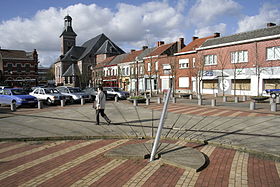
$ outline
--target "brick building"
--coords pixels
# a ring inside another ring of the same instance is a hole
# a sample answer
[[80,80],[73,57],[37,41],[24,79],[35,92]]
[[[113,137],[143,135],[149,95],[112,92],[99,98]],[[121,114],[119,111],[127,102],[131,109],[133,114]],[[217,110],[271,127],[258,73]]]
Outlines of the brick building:
[[35,86],[37,85],[38,77],[38,55],[36,50],[35,48],[33,52],[28,52],[21,50],[16,50],[0,49],[0,80],[1,84],[3,84],[16,87],[22,87],[24,86],[28,87]]

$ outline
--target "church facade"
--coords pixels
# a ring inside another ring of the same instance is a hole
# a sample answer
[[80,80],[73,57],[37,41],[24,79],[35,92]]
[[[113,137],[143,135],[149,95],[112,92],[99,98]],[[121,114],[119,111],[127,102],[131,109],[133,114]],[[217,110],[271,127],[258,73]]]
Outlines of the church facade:
[[68,14],[64,19],[64,30],[60,36],[61,44],[61,54],[55,63],[55,79],[56,85],[61,85],[77,87],[84,87],[92,84],[92,69],[99,63],[108,57],[109,57],[125,53],[123,50],[114,43],[103,33],[87,41],[80,46],[76,46],[76,37],[77,35],[74,31],[72,27],[72,19]]

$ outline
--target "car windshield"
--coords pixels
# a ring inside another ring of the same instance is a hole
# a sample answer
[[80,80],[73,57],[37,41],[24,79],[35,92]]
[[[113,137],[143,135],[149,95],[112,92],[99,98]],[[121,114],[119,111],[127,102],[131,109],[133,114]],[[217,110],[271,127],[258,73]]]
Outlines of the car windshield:
[[27,92],[21,89],[14,89],[10,91],[13,93],[11,94],[16,95],[28,95]]
[[122,91],[122,89],[120,88],[111,88],[115,91]]
[[70,89],[69,89],[71,93],[75,93],[82,92],[81,89],[77,88],[72,88]]

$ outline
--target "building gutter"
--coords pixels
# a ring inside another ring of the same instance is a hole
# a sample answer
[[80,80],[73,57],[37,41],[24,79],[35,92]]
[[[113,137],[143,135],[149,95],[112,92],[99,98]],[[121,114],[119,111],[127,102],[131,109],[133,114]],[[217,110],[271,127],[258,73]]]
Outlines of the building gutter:
[[234,42],[232,42],[220,44],[209,46],[204,47],[196,48],[196,50],[203,50],[207,49],[216,48],[228,46],[242,44],[255,42],[260,41],[273,39],[278,38],[280,38],[280,34],[277,35],[269,36],[257,38],[245,40]]

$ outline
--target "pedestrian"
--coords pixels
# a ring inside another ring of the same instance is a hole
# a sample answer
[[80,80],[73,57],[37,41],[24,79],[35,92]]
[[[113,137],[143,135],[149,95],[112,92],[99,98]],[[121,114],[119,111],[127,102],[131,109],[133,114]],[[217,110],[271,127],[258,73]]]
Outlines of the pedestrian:
[[99,125],[99,114],[101,114],[101,116],[105,119],[108,124],[108,126],[111,122],[111,121],[104,112],[105,109],[106,97],[105,93],[103,91],[103,87],[101,86],[100,85],[97,89],[96,101],[94,106],[96,110],[96,125]]

